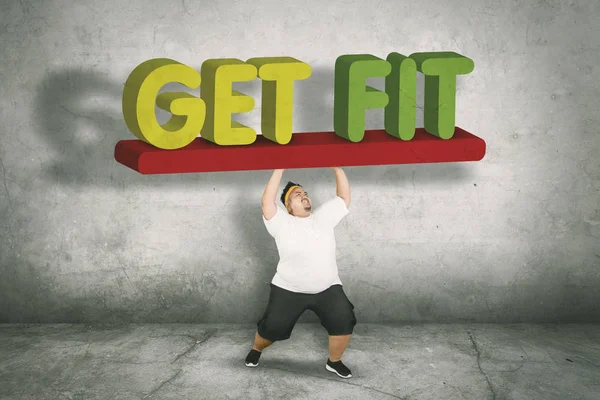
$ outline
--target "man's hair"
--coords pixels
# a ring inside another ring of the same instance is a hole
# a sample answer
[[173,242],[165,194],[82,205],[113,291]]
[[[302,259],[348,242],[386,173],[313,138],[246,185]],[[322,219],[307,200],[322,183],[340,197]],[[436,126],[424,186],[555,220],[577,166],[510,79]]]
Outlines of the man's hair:
[[291,187],[296,186],[301,186],[300,184],[289,181],[288,182],[283,190],[283,191],[280,198],[285,207],[285,197]]

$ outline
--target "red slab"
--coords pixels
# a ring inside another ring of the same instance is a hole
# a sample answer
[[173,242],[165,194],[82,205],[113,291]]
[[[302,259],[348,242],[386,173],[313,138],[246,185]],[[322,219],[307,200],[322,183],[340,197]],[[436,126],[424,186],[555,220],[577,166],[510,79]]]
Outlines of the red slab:
[[413,140],[403,141],[388,134],[383,130],[367,130],[361,142],[353,143],[331,132],[294,133],[289,143],[285,145],[278,144],[258,135],[255,142],[250,145],[220,146],[198,137],[186,147],[174,150],[159,149],[140,140],[121,140],[116,145],[114,155],[116,161],[143,174],[168,174],[254,170],[313,168],[337,166],[362,166],[477,161],[485,156],[486,144],[484,140],[456,126],[454,136],[450,139],[441,139],[428,133],[422,128],[417,128]]

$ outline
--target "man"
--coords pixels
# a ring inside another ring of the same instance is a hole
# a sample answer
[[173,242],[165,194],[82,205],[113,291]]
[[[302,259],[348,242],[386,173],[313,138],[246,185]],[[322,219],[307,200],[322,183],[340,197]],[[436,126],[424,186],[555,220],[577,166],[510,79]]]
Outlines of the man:
[[334,167],[336,178],[336,196],[319,207],[313,213],[313,204],[308,194],[301,185],[289,181],[284,189],[280,199],[288,213],[276,205],[277,192],[284,169],[274,170],[263,194],[262,201],[263,220],[268,231],[276,242],[280,258],[275,275],[270,285],[270,294],[265,313],[258,322],[254,344],[245,361],[247,367],[256,367],[263,350],[274,342],[288,339],[297,321],[303,312],[308,309],[316,313],[329,335],[329,356],[325,368],[343,378],[351,378],[351,372],[340,360],[348,344],[357,321],[353,310],[354,306],[349,300],[343,290],[336,261],[336,246],[334,228],[347,213],[350,202],[350,190],[347,178],[343,170],[338,167]]

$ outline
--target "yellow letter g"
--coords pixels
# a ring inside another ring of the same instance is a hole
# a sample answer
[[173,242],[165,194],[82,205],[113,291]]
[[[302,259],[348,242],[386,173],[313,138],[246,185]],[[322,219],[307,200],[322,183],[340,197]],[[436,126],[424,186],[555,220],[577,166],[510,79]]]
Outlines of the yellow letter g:
[[[159,90],[167,83],[175,82],[180,83],[192,89],[198,88],[201,80],[200,74],[193,68],[169,59],[160,58],[146,61],[134,69],[126,81],[122,101],[123,114],[127,126],[136,137],[145,142],[162,149],[176,149],[184,147],[191,143],[200,133],[205,121],[206,106],[203,100],[184,92],[171,92],[158,94]],[[161,126],[156,119],[155,105],[174,114],[166,124]]]

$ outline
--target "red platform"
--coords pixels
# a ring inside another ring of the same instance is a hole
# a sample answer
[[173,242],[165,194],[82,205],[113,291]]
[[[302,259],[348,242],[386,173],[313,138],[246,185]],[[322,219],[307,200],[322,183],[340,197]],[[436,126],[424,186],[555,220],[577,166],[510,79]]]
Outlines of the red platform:
[[362,166],[451,162],[478,161],[485,156],[486,144],[484,140],[456,126],[454,136],[450,139],[441,139],[428,133],[422,128],[417,128],[413,140],[406,141],[393,137],[382,130],[367,130],[361,142],[353,143],[331,132],[294,133],[289,144],[281,145],[258,135],[255,142],[250,145],[220,146],[198,137],[186,147],[175,150],[165,150],[157,148],[140,140],[121,140],[116,145],[114,154],[116,161],[143,174],[169,174],[253,170],[312,168],[340,166]]

